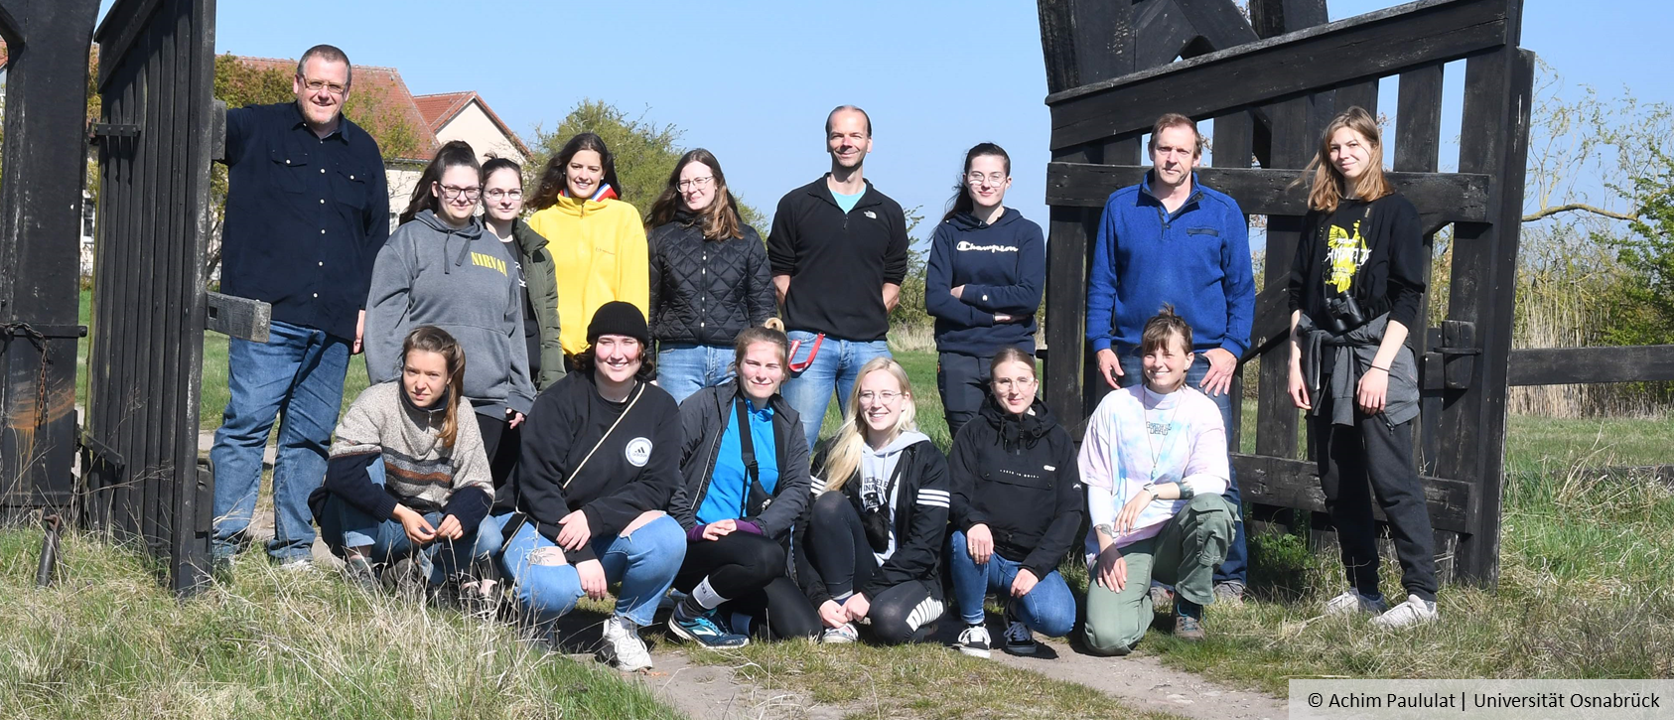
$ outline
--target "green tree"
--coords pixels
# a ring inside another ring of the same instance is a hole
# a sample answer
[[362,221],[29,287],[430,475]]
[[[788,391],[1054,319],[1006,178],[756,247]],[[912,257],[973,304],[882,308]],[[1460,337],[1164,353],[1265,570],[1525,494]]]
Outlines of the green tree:
[[929,327],[933,322],[925,306],[925,294],[927,270],[927,251],[920,251],[912,248],[920,245],[922,240],[916,233],[924,218],[921,205],[904,210],[909,240],[908,270],[902,282],[898,303],[890,314],[891,328],[918,326]]
[[[620,187],[616,190],[621,199],[634,205],[642,214],[648,213],[652,204],[661,193],[678,160],[689,149],[679,144],[683,132],[672,124],[658,124],[641,116],[633,117],[604,101],[584,99],[575,106],[551,133],[537,126],[531,155],[525,167],[526,185],[532,192],[549,160],[556,155],[571,138],[582,132],[592,132],[600,136],[612,153]],[[739,211],[743,220],[765,237],[768,230],[765,216],[743,200],[738,188],[733,185],[730,189],[739,200]]]
[[1610,339],[1622,344],[1674,344],[1674,159],[1664,150],[1659,139],[1645,149],[1646,173],[1632,178],[1629,194],[1637,200],[1635,219],[1629,223],[1630,234],[1614,241],[1619,251],[1618,259],[1632,274],[1617,286],[1621,295],[1617,310],[1624,314],[1611,326]]

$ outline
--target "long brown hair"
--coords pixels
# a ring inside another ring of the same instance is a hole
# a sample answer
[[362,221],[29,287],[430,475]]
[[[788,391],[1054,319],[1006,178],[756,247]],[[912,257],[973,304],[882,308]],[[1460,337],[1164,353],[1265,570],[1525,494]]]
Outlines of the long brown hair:
[[[464,393],[463,386],[466,358],[463,349],[452,335],[436,326],[425,325],[415,328],[405,338],[401,355],[403,375],[408,354],[416,350],[432,352],[443,356],[447,365],[447,387],[446,410],[439,434],[444,445],[452,449],[457,438],[459,406]],[[406,393],[404,384],[400,391]]]
[[[1383,172],[1383,153],[1380,128],[1369,112],[1358,106],[1354,106],[1336,116],[1325,128],[1316,156],[1308,164],[1298,183],[1312,176],[1309,196],[1309,208],[1321,212],[1334,212],[1343,197],[1348,196],[1369,202],[1391,194],[1395,191]],[[1361,136],[1369,145],[1368,166],[1354,183],[1353,192],[1347,192],[1348,180],[1330,159],[1332,137],[1343,128],[1350,129]]]
[[475,152],[467,142],[456,140],[444,144],[422,172],[410,196],[407,208],[400,214],[398,225],[412,221],[424,209],[440,214],[440,200],[432,191],[432,185],[441,182],[442,177],[448,169],[461,166],[472,168],[478,174],[479,186],[483,180],[482,169]]
[[955,188],[955,195],[948,201],[947,210],[942,219],[943,223],[961,213],[970,213],[974,208],[974,201],[970,193],[968,178],[973,162],[976,158],[984,156],[995,156],[1001,158],[1004,164],[1006,176],[1010,176],[1011,160],[1005,150],[996,144],[985,141],[974,146],[967,152],[962,170]]
[[[568,192],[567,175],[568,164],[580,150],[592,150],[600,155],[603,172],[602,182],[613,190],[618,198],[626,200],[624,188],[619,184],[614,165],[614,158],[602,138],[593,132],[583,132],[573,137],[546,164],[530,202],[535,210],[541,210],[556,204],[558,198]],[[576,198],[582,202],[588,198]]]
[[708,240],[743,238],[736,200],[729,190],[719,162],[711,152],[700,147],[686,153],[676,162],[663,191],[652,205],[646,224],[648,229],[658,227],[674,221],[678,212],[684,207],[683,196],[678,187],[681,173],[689,163],[701,163],[711,171],[714,183],[714,197],[708,205],[696,214],[695,224],[701,227],[704,238]]

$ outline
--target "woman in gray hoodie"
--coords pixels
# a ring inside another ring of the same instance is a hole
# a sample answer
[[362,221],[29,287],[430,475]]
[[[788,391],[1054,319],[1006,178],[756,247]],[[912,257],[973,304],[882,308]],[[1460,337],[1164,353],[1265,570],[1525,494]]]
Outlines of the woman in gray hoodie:
[[[522,297],[515,273],[515,251],[485,231],[475,214],[483,183],[477,155],[467,143],[455,140],[443,146],[421,176],[402,221],[376,257],[366,313],[364,336],[368,378],[374,384],[398,379],[401,341],[413,327],[433,324],[457,338],[467,357],[463,393],[473,408],[485,448],[501,448],[500,435],[520,424],[533,403],[534,393],[524,335]],[[489,457],[492,467],[500,468],[512,465]],[[505,477],[493,477],[495,488],[505,485]]]

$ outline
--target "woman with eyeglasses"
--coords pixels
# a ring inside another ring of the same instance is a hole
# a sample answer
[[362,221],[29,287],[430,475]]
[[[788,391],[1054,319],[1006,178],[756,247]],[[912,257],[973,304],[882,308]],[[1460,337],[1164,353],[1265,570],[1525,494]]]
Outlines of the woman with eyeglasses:
[[701,389],[721,385],[732,379],[733,341],[743,329],[760,325],[775,314],[776,302],[765,246],[754,228],[742,222],[717,158],[701,147],[682,155],[650,213],[650,321],[658,346],[658,384],[680,402]]
[[1031,655],[1037,648],[1032,632],[1058,637],[1069,634],[1076,618],[1076,603],[1057,567],[1075,545],[1084,512],[1075,442],[1036,395],[1035,357],[1017,347],[1003,347],[990,360],[990,390],[977,417],[960,431],[950,452],[949,469],[953,488],[949,553],[953,590],[964,625],[956,646],[964,654],[987,658],[991,655],[992,641],[985,622],[984,600],[989,592],[997,593],[1005,609],[1004,649],[1010,654]]
[[598,308],[612,301],[627,301],[649,316],[649,288],[648,252],[643,221],[637,208],[619,199],[621,190],[610,151],[600,136],[586,131],[575,136],[546,164],[532,199],[535,211],[527,224],[549,242],[548,249],[554,262],[555,285],[564,289],[557,300],[562,349],[569,364],[588,346],[585,329]]
[[959,429],[976,415],[988,393],[990,362],[997,349],[1010,346],[1032,354],[1035,348],[1036,316],[1045,283],[1045,241],[1040,227],[1002,203],[1011,181],[1009,155],[994,143],[980,143],[967,152],[963,171],[946,214],[933,232],[926,276],[926,309],[935,319],[934,330],[938,353],[938,386],[950,435],[957,437]]
[[796,579],[824,624],[823,642],[846,643],[858,640],[857,623],[868,623],[875,639],[888,645],[923,640],[944,610],[940,564],[951,500],[946,457],[918,427],[909,378],[900,364],[887,357],[878,357],[862,366],[841,431],[815,455],[813,487],[823,488],[793,540]]
[[402,340],[415,328],[432,324],[455,338],[465,353],[463,395],[473,409],[497,488],[503,486],[518,451],[515,443],[501,443],[502,437],[519,426],[534,401],[523,318],[523,298],[516,276],[518,252],[486,233],[475,213],[482,194],[482,171],[474,150],[463,141],[445,143],[422,174],[402,220],[376,258],[368,300],[364,335],[368,378],[374,384],[400,380]]

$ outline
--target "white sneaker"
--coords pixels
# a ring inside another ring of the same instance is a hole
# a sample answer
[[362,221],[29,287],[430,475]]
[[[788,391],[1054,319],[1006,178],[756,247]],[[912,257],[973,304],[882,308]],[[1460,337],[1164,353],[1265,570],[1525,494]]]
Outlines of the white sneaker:
[[985,658],[991,658],[992,638],[984,625],[969,625],[958,635],[956,647],[961,653],[974,657]]
[[845,644],[858,642],[858,631],[853,623],[845,623],[840,626],[826,629],[822,635],[821,642],[831,644]]
[[1409,594],[1408,599],[1371,620],[1374,626],[1390,629],[1398,629],[1433,621],[1440,617],[1436,602],[1424,600],[1415,595]]
[[1371,599],[1351,588],[1328,601],[1325,606],[1325,614],[1329,616],[1344,616],[1359,613],[1378,615],[1388,610],[1387,602],[1383,598]]
[[633,621],[618,615],[614,615],[604,622],[602,634],[605,645],[600,653],[617,669],[623,671],[649,670],[652,666],[652,660],[647,647],[638,634],[638,627]]

